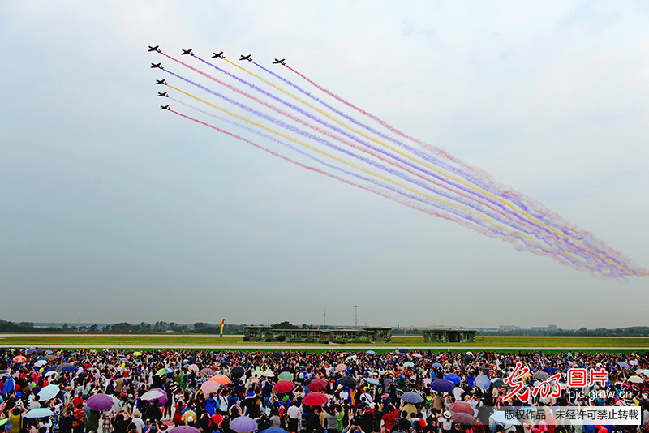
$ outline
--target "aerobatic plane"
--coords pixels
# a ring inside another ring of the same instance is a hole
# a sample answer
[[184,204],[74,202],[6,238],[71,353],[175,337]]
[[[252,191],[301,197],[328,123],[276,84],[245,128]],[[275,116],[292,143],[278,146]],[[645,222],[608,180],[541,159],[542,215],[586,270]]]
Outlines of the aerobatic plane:
[[156,80],[157,82],[157,84],[167,84],[165,80],[166,79],[161,79],[163,80]]
[[245,60],[249,60],[247,61],[252,62],[252,59],[251,54],[249,54],[246,56],[241,55],[239,60],[241,61]]
[[162,105],[161,104],[160,109],[169,109],[169,105]]
[[165,97],[169,96],[168,95],[167,92],[158,92],[158,96]]
[[161,65],[161,61],[160,63],[153,63],[151,64],[151,68],[155,68],[164,69]]
[[213,58],[226,58],[223,55],[223,51],[221,51],[221,52],[217,54],[218,53],[212,53],[215,54],[211,57]]
[[155,45],[157,46],[148,46],[148,52],[157,51],[155,52],[160,52],[159,45]]
[[192,50],[191,48],[189,49],[182,49],[182,55],[189,55],[194,56],[193,52],[192,54]]
[[280,60],[279,61],[276,57],[275,60],[273,63],[274,64],[279,64],[286,65],[285,60],[285,58],[284,58]]

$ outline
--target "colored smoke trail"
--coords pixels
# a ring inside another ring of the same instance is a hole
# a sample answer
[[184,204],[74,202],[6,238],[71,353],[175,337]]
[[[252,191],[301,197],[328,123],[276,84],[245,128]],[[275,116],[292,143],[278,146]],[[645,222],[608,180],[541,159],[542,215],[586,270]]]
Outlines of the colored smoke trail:
[[[298,165],[375,193],[426,213],[444,218],[475,230],[485,235],[507,241],[517,249],[550,256],[565,265],[601,276],[622,278],[635,275],[649,275],[646,270],[637,267],[631,261],[612,249],[589,233],[575,228],[530,199],[504,190],[488,178],[489,184],[472,182],[471,176],[479,170],[425,144],[423,150],[412,147],[353,118],[289,81],[256,63],[258,67],[317,102],[333,113],[371,133],[375,138],[342,122],[304,100],[232,62],[226,61],[278,91],[292,98],[336,124],[332,123],[198,57],[193,56],[203,63],[216,69],[273,101],[316,123],[311,123],[264,100],[249,94],[183,62],[161,53],[207,78],[315,132],[311,133],[254,109],[170,71],[166,72],[230,103],[253,115],[287,130],[287,134],[233,113],[172,86],[169,87],[253,126],[241,125],[186,104],[203,115],[212,117],[260,136],[266,141],[283,146],[302,157],[309,158],[324,168],[318,169],[290,160]],[[331,149],[342,156],[336,156],[292,136],[297,135]],[[418,141],[387,125],[392,133],[421,145]],[[436,154],[462,167],[470,167],[469,173],[436,158]],[[313,155],[309,151],[315,152],[346,167],[339,167]],[[388,145],[375,137],[388,141],[409,152],[405,153]],[[256,128],[266,131],[285,140],[260,132]],[[203,122],[173,111],[198,123]],[[312,81],[290,68],[294,72],[315,85]],[[330,174],[333,169],[339,172],[339,176]],[[361,165],[345,159],[357,159]],[[248,140],[230,133],[232,137]],[[341,103],[342,98],[332,96]]]
[[[324,175],[342,182],[373,193],[383,197],[405,205],[424,213],[435,216],[454,222],[478,232],[489,237],[497,237],[497,234],[484,228],[478,221],[473,220],[470,216],[466,216],[462,219],[437,212],[427,207],[421,206],[403,198],[411,198],[415,200],[421,201],[421,198],[409,196],[401,192],[389,189],[404,197],[383,192],[378,189],[365,186],[348,180],[311,166],[301,163],[257,144],[249,140],[205,122],[180,113],[172,109],[168,109],[173,113],[187,119],[211,128],[230,136],[236,139],[241,140],[274,156],[278,157],[301,167]],[[562,257],[554,257],[559,261],[566,266],[579,269],[574,263]],[[340,170],[340,168],[324,163],[329,167]],[[351,172],[346,172],[358,178],[363,178]],[[377,183],[371,179],[364,179],[370,182]],[[287,147],[295,149],[291,145]],[[534,252],[538,254],[538,251],[531,251]],[[192,106],[183,103],[183,105]],[[204,114],[210,114],[204,111]]]
[[[368,153],[383,161],[396,166],[405,171],[437,186],[443,188],[468,200],[474,200],[481,205],[505,217],[508,221],[498,217],[496,219],[528,234],[533,234],[530,230],[523,228],[518,224],[512,225],[512,213],[505,213],[482,201],[484,197],[471,197],[455,190],[439,182],[433,181],[424,177],[420,174],[402,166],[404,164],[422,171],[428,175],[442,182],[446,180],[438,175],[424,170],[420,167],[398,157],[389,154],[384,151],[358,139],[335,126],[328,124],[299,108],[228,72],[197,56],[193,57],[256,90],[297,111],[301,114],[326,126],[350,138],[371,149]],[[341,139],[325,130],[302,120],[226,83],[175,58],[164,53],[160,53],[166,57],[244,96],[318,132],[335,139],[355,149],[366,152],[367,150]],[[459,200],[459,202],[478,211],[484,212],[465,200]],[[532,224],[519,217],[520,221],[525,225],[540,228],[540,226]],[[389,160],[375,153],[375,151],[395,159],[398,163]],[[444,197],[455,200],[452,196],[442,193]],[[460,186],[453,185],[463,191],[469,191]],[[544,242],[548,243],[544,238],[540,238]],[[438,194],[440,192],[432,191]]]

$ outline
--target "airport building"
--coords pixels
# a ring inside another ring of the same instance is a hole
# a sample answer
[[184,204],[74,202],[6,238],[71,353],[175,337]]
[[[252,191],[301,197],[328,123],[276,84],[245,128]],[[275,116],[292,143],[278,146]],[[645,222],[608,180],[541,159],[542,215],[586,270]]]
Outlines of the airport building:
[[260,341],[273,342],[277,341],[298,342],[362,342],[366,343],[383,342],[391,342],[392,328],[368,327],[357,329],[274,329],[269,326],[246,326],[244,329],[244,341]]

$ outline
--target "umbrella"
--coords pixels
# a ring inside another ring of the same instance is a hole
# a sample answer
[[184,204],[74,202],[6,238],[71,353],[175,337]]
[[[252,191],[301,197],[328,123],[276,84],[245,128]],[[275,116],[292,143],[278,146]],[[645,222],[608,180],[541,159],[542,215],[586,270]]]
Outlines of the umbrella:
[[423,399],[419,393],[413,392],[406,392],[401,396],[401,400],[408,403],[412,403],[414,404],[418,403],[423,402]]
[[68,365],[63,367],[62,366],[61,372],[69,372],[73,373],[78,371],[79,369],[79,368],[73,365]]
[[636,375],[633,375],[629,377],[628,381],[632,383],[643,383],[643,379]]
[[643,369],[642,373],[644,374],[642,375],[649,376],[649,369]]
[[279,358],[283,357],[283,352],[273,352],[271,356],[275,358]]
[[44,374],[45,377],[55,375],[56,375],[59,373],[55,370],[49,370],[51,371],[46,371]]
[[403,364],[403,366],[407,368],[410,367],[414,367],[414,362],[408,361]]
[[461,378],[458,375],[450,373],[445,375],[444,374],[444,379],[446,379],[452,382],[456,385],[457,385],[461,382]]
[[487,375],[481,374],[476,377],[475,382],[476,385],[483,390],[488,389],[491,384],[491,382],[488,377]]
[[399,348],[398,353],[405,354],[409,353],[408,352],[408,350],[406,349],[400,349]]
[[269,428],[258,433],[288,433],[288,432],[278,427],[272,427],[270,428]]
[[496,411],[489,417],[492,419],[496,422],[499,423],[513,425],[520,425],[520,421],[516,418],[515,417],[511,418],[506,415],[505,411]]
[[195,364],[191,364],[188,368],[189,371],[199,372],[199,369],[197,365]]
[[207,380],[210,381],[214,381],[219,384],[224,385],[230,384],[232,382],[231,381],[227,376],[223,375],[214,375]]
[[200,387],[200,388],[203,392],[203,394],[207,395],[211,393],[216,393],[221,385],[215,381],[212,381],[208,380],[203,383]]
[[436,362],[432,364],[432,367],[435,368],[443,368],[442,364],[438,362]]
[[249,433],[254,431],[258,428],[257,424],[255,420],[246,416],[241,416],[234,419],[230,422],[230,429],[231,429],[237,432],[244,433]]
[[245,371],[244,371],[243,367],[237,366],[235,367],[233,367],[230,372],[230,376],[235,379],[237,379],[243,376]]
[[289,392],[294,388],[294,384],[292,382],[285,380],[281,380],[273,387],[273,391],[277,393],[285,393]]
[[289,373],[291,372],[284,371],[277,376],[280,380],[292,380],[293,378],[293,374]]
[[347,361],[354,360],[357,358],[357,355],[353,354],[355,355],[351,355],[344,359]]
[[26,418],[43,418],[48,417],[54,415],[54,413],[50,410],[46,408],[39,408],[37,409],[33,409],[28,412],[23,416]]
[[273,371],[269,369],[263,371],[263,376],[270,377],[274,377],[275,375]]
[[372,355],[376,354],[376,352],[372,350],[369,350],[365,353]]
[[200,433],[199,429],[195,427],[183,425],[176,427],[169,430],[167,431],[170,433]]
[[336,366],[335,371],[346,371],[347,367],[346,364],[342,363],[341,363]]
[[320,392],[310,392],[303,398],[302,403],[312,406],[319,406],[325,404],[329,400],[327,396]]
[[456,422],[463,424],[474,424],[476,420],[476,418],[472,415],[470,415],[462,412],[452,413],[451,419]]
[[496,379],[492,381],[492,383],[494,386],[498,388],[505,387],[506,385],[503,379],[499,378]]
[[533,374],[535,378],[541,380],[541,381],[545,380],[549,377],[549,373],[548,373],[544,371],[537,371]]
[[92,409],[99,411],[104,411],[109,409],[113,406],[114,402],[113,398],[110,396],[105,394],[99,393],[100,394],[95,394],[89,397],[87,401],[87,406]]
[[624,362],[618,362],[617,364],[621,367],[625,369],[629,369],[630,367],[628,363]]
[[50,400],[58,395],[60,391],[58,385],[54,385],[52,384],[43,388],[38,392],[38,396],[40,400],[41,401],[45,401]]
[[200,370],[199,374],[206,375],[210,374],[210,375],[214,373],[214,371],[210,368],[204,368]]
[[50,360],[50,358],[46,356],[42,356],[37,359],[37,361],[44,361],[49,362]]
[[316,392],[326,388],[328,383],[324,380],[320,379],[313,379],[307,386],[307,388],[311,391]]
[[167,373],[168,373],[166,368],[163,368],[159,369],[156,373],[156,375],[167,375]]
[[137,351],[133,353],[134,356],[138,356],[142,355],[142,352],[138,351]]
[[464,361],[468,363],[469,362],[471,362],[476,358],[472,355],[467,354],[467,355],[464,356]]
[[423,358],[423,355],[422,355],[418,353],[414,353],[413,355],[412,353],[412,357],[420,359]]
[[14,358],[13,357],[13,362],[16,363],[22,363],[27,362],[27,358],[25,356],[19,355]]
[[379,385],[380,383],[377,379],[369,378],[365,380],[368,382],[366,383],[373,385]]
[[152,388],[141,396],[141,400],[149,401],[153,403],[154,402],[160,407],[164,406],[164,405],[168,400],[167,395],[165,391],[159,388]]
[[451,412],[456,413],[465,413],[473,416],[475,414],[475,410],[473,406],[469,403],[464,401],[458,401],[452,404],[451,404],[449,408]]
[[454,383],[449,380],[445,379],[437,379],[431,383],[431,388],[436,391],[439,392],[451,392],[455,387]]
[[40,368],[41,367],[45,365],[48,361],[44,360],[39,360],[34,363],[34,367]]
[[636,360],[632,360],[628,362],[630,363],[629,364],[634,366],[638,366],[638,361]]
[[354,387],[355,387],[356,383],[354,379],[350,376],[347,375],[338,380],[338,384],[345,386]]
[[4,426],[8,420],[8,418],[3,418],[5,419],[1,419],[0,422],[0,427]]

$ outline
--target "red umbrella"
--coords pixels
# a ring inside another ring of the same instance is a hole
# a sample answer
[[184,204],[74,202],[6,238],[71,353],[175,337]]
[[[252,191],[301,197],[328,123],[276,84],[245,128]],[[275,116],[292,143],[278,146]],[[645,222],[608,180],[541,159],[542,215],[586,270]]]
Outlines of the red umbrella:
[[311,391],[312,391],[316,392],[326,388],[328,383],[324,380],[320,379],[314,379],[308,384],[307,388]]
[[472,416],[476,413],[475,412],[474,408],[470,403],[462,401],[459,401],[452,404],[451,404],[450,408],[449,408],[451,412],[456,413],[465,413]]
[[314,406],[319,406],[325,404],[329,400],[326,395],[320,392],[310,392],[303,398],[302,402],[307,405]]
[[294,384],[290,381],[285,380],[281,380],[273,387],[273,391],[279,393],[285,393],[289,392],[294,388]]
[[469,424],[471,425],[475,423],[475,417],[471,415],[462,412],[458,412],[453,414],[452,413],[451,419],[456,422],[463,424]]
[[13,359],[13,362],[18,363],[23,363],[27,362],[27,358],[25,356],[19,355]]

